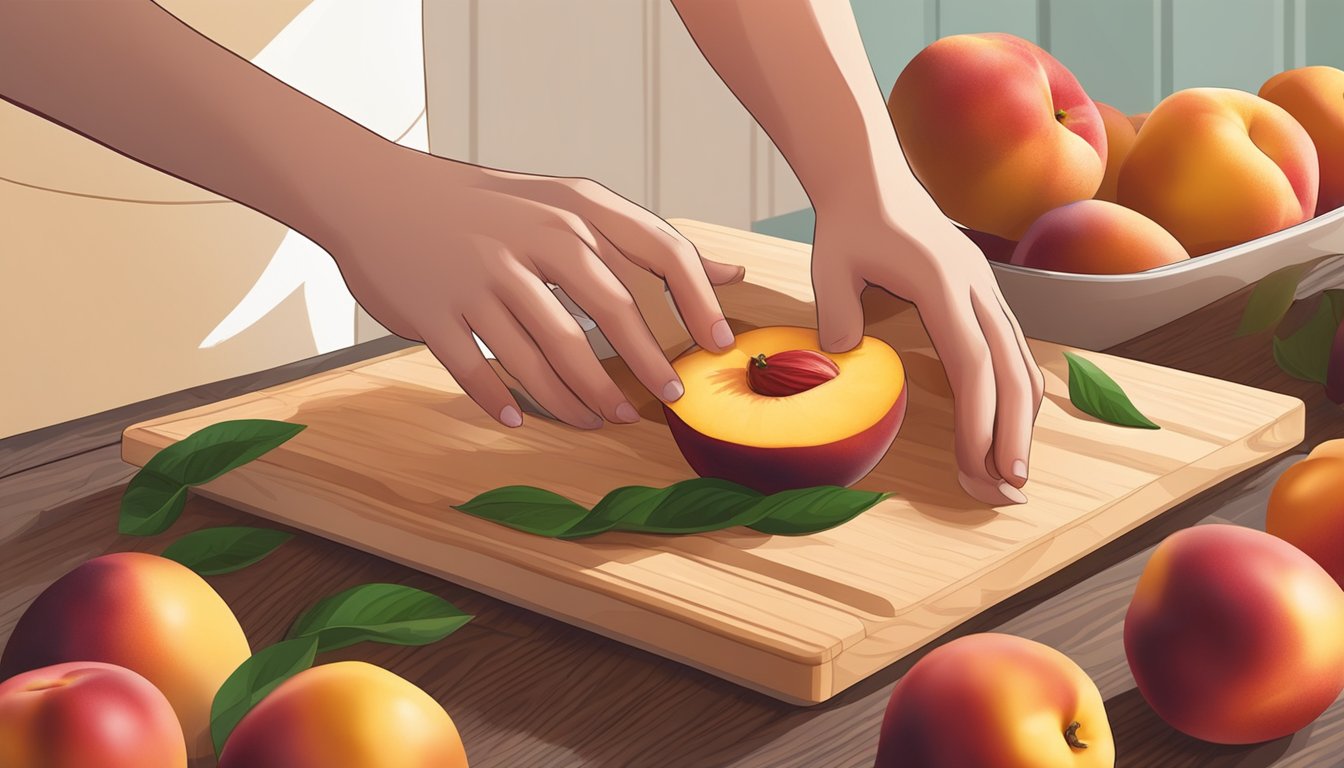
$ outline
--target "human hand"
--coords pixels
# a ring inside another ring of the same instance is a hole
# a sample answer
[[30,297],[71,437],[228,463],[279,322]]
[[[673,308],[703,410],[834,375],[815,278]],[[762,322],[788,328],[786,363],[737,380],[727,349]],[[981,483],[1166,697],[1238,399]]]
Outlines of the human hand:
[[817,306],[819,337],[827,352],[852,349],[862,337],[864,320],[860,294],[870,283],[914,303],[944,366],[954,397],[955,449],[961,486],[973,497],[988,504],[1023,503],[1026,499],[1020,490],[1027,478],[1032,428],[1043,394],[1043,377],[981,251],[938,212],[917,218],[904,214],[902,222],[918,221],[918,231],[896,224],[891,216],[818,213],[812,271]]
[[660,218],[591,180],[527,175],[477,167],[404,150],[375,171],[381,183],[370,185],[360,204],[339,214],[321,243],[336,260],[352,293],[371,315],[396,335],[424,342],[469,396],[501,424],[515,428],[523,423],[518,404],[485,359],[471,335],[477,333],[507,371],[553,416],[575,427],[593,429],[607,422],[637,422],[638,414],[600,364],[579,325],[546,285],[557,284],[593,319],[642,384],[663,401],[677,400],[685,390],[618,275],[631,263],[664,279],[687,329],[698,345],[717,351],[734,341],[711,286],[741,280],[742,268],[701,259],[693,245]]

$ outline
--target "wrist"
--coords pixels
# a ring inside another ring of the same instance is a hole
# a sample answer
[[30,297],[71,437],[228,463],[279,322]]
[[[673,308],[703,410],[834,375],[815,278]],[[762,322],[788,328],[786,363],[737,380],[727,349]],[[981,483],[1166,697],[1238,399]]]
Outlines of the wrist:
[[432,156],[406,148],[370,133],[343,144],[330,146],[322,162],[304,173],[305,185],[294,197],[289,219],[281,220],[334,255],[345,255],[359,250],[351,240],[355,226],[367,221],[386,221],[406,205],[403,196],[419,185],[416,179],[424,174],[422,168],[439,160]]

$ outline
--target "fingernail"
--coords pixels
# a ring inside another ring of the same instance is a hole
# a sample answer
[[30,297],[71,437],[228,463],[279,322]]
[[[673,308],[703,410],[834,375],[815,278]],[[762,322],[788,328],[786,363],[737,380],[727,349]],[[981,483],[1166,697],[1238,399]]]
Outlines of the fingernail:
[[639,421],[640,417],[637,411],[629,402],[622,402],[615,408],[615,415],[617,420],[624,423],[633,423]]
[[1027,479],[1027,466],[1024,460],[1018,459],[1013,462],[1011,467],[1012,479],[1016,481],[1015,486],[1020,487]]
[[684,388],[682,384],[679,380],[674,379],[666,384],[662,391],[662,400],[666,402],[673,402],[681,398],[684,394]]
[[823,349],[827,351],[836,352],[847,352],[854,348],[858,343],[849,335],[839,336],[823,344]]
[[730,347],[734,342],[734,335],[727,321],[722,318],[712,326],[711,333],[713,340],[720,349]]
[[1006,482],[999,483],[999,491],[1007,498],[1015,504],[1022,504],[1027,502],[1027,497],[1017,488]]
[[580,426],[586,429],[597,429],[603,426],[604,421],[599,415],[589,412],[580,417]]
[[511,405],[507,405],[501,411],[499,417],[499,421],[504,425],[511,428],[515,428],[522,425],[522,417],[518,409]]

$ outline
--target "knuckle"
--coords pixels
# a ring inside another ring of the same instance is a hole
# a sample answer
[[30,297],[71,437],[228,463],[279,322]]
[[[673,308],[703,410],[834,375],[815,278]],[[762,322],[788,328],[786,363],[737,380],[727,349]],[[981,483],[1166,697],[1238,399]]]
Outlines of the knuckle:
[[605,191],[605,187],[592,179],[587,177],[570,177],[563,180],[563,184],[572,192],[590,200]]
[[580,344],[586,344],[587,339],[586,335],[580,326],[573,319],[556,323],[551,331],[555,339],[563,345],[570,347]]
[[1037,366],[1031,365],[1029,369],[1029,376],[1031,391],[1034,399],[1038,401],[1043,397],[1045,383],[1044,378]]

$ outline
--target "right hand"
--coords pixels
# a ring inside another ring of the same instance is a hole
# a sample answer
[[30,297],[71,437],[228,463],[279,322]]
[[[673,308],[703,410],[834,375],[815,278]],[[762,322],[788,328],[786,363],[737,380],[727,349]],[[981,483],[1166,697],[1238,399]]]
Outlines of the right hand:
[[471,335],[475,331],[508,372],[553,416],[575,427],[593,429],[606,422],[637,422],[638,414],[601,365],[578,324],[546,285],[557,284],[593,319],[642,384],[663,402],[677,400],[685,390],[611,264],[624,259],[665,280],[685,325],[697,344],[713,351],[732,345],[733,337],[711,286],[741,280],[742,268],[701,259],[693,245],[663,220],[591,180],[527,175],[478,167],[405,150],[371,179],[352,180],[367,192],[321,242],[336,260],[353,295],[374,318],[398,336],[424,342],[469,396],[498,422],[514,428],[523,424],[519,404],[485,359]]
[[982,252],[930,203],[925,211],[901,211],[902,215],[866,215],[828,209],[818,212],[813,263],[819,334],[825,350],[839,352],[853,348],[862,339],[864,318],[860,295],[867,286],[875,286],[914,303],[945,370],[954,399],[954,441],[959,483],[970,496],[994,506],[1027,501],[1020,488],[1027,482],[1033,426],[1043,398],[1043,376]]

